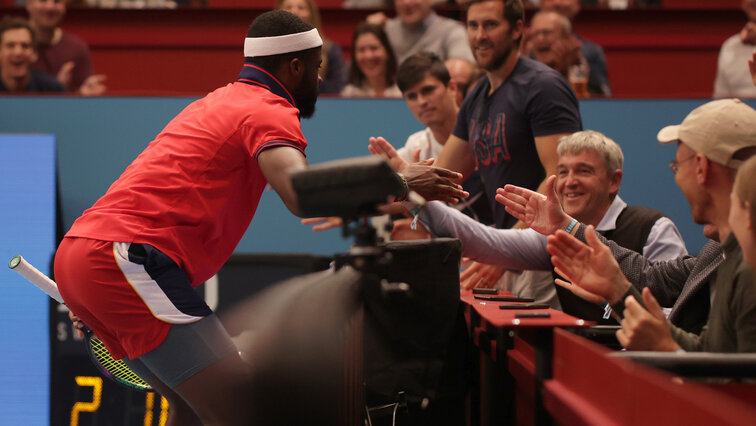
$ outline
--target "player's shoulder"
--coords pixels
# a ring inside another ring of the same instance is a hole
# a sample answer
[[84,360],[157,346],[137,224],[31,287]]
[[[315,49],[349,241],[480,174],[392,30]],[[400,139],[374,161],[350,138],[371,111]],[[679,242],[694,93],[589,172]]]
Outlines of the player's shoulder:
[[[226,125],[239,126],[250,124],[270,123],[299,122],[299,110],[287,100],[271,92],[265,88],[238,82],[234,82],[216,89],[200,99],[192,103],[185,111],[184,116],[193,115],[218,117],[216,121],[226,123]],[[266,118],[262,121],[260,117]]]

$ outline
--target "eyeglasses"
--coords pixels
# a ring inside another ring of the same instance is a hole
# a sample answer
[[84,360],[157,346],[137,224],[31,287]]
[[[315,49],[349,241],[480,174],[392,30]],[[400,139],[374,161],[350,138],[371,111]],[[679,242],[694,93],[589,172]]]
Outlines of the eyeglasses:
[[692,155],[680,161],[676,160],[677,159],[670,161],[669,166],[671,171],[675,174],[679,171],[679,168],[680,164],[693,158],[697,155],[695,154]]

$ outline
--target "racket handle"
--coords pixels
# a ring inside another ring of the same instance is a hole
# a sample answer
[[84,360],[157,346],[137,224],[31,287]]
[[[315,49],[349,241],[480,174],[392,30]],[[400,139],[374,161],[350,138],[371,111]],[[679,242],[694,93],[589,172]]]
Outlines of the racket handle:
[[16,255],[9,261],[9,268],[15,271],[42,290],[50,297],[63,305],[64,302],[58,290],[56,283],[29,263],[20,255]]

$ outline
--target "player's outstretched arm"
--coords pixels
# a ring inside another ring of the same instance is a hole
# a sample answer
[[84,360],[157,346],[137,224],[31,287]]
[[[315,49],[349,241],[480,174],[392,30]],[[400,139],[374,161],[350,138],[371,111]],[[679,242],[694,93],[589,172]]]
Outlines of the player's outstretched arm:
[[560,229],[564,229],[573,219],[563,211],[559,203],[554,186],[556,175],[551,175],[545,180],[546,195],[521,187],[513,185],[506,185],[502,188],[497,189],[496,201],[504,205],[508,213],[515,217],[529,227],[544,235],[550,235]]
[[266,149],[258,155],[258,163],[263,174],[271,186],[278,194],[288,209],[297,216],[301,216],[298,204],[296,193],[291,182],[290,173],[304,169],[309,166],[303,153],[295,148],[283,146]]

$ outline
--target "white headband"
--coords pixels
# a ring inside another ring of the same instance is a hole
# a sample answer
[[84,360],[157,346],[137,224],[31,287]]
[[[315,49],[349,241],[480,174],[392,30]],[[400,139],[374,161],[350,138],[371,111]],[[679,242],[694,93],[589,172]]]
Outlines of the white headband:
[[245,38],[244,49],[244,57],[250,57],[265,56],[281,54],[310,49],[321,46],[323,43],[317,29],[313,29],[305,32],[269,37]]

